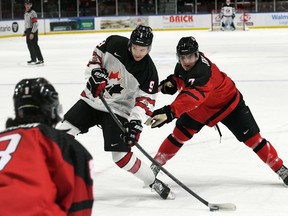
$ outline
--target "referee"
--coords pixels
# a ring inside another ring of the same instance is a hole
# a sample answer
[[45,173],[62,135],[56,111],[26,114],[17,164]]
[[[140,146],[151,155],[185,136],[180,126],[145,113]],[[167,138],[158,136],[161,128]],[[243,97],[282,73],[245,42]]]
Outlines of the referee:
[[32,9],[32,2],[29,0],[25,0],[25,11],[24,18],[25,28],[24,35],[22,36],[26,36],[26,42],[30,53],[31,59],[31,60],[27,62],[30,65],[40,65],[44,64],[44,62],[42,54],[40,48],[38,44],[38,30],[37,13],[33,10]]

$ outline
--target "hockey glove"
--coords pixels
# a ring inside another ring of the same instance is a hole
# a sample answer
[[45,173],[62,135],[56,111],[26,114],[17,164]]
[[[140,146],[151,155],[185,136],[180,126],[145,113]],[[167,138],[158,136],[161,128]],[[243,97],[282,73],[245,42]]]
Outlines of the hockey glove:
[[174,79],[173,80],[173,75],[169,75],[166,79],[161,81],[159,87],[162,93],[164,94],[168,94],[172,95],[176,93],[177,91],[177,85]]
[[87,82],[86,86],[89,90],[92,93],[93,97],[98,97],[101,92],[105,90],[107,83],[108,74],[106,69],[104,68],[95,68],[91,71],[91,75],[88,81]]
[[143,128],[141,124],[141,121],[137,120],[132,120],[129,122],[125,122],[123,126],[124,126],[127,132],[121,135],[121,137],[126,144],[131,147],[135,145],[138,141],[140,137],[140,133],[141,133]]
[[167,105],[163,107],[154,111],[152,115],[151,124],[151,128],[159,127],[159,128],[163,126],[164,124],[169,123],[175,118],[175,116],[171,110],[171,107],[168,105]]

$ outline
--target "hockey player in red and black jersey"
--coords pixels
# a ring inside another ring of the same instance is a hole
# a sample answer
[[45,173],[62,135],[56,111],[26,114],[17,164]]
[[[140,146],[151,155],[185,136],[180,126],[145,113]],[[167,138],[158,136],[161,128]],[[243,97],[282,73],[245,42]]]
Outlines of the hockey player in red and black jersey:
[[[142,130],[142,123],[146,121],[153,113],[158,86],[158,74],[155,66],[149,54],[152,45],[153,35],[151,27],[141,25],[136,27],[131,34],[130,39],[117,35],[110,36],[96,47],[93,52],[92,58],[89,62],[85,71],[88,79],[85,90],[81,93],[81,98],[64,116],[64,120],[59,128],[75,136],[80,133],[85,133],[90,128],[96,125],[101,127],[103,131],[105,151],[112,152],[113,161],[122,169],[131,173],[153,189],[164,199],[173,198],[173,194],[168,186],[158,179],[156,179],[151,169],[132,152],[131,148],[139,139],[140,134]],[[110,115],[98,96],[101,92],[112,110],[118,117],[128,132],[124,134]]]
[[[261,136],[259,128],[248,106],[246,105],[242,95],[236,87],[233,81],[213,63],[198,50],[198,44],[194,37],[182,37],[179,42],[176,49],[178,60],[173,74],[169,76],[159,84],[162,94],[174,94],[178,91],[178,95],[172,103],[154,111],[153,116],[147,123],[153,128],[160,127],[176,118],[176,125],[173,131],[164,141],[161,145],[154,159],[160,164],[163,165],[176,154],[186,141],[190,140],[193,136],[201,130],[203,126],[207,125],[211,127],[216,125],[219,122],[223,123],[235,136],[241,142],[242,142],[254,151],[262,161],[281,177],[285,185],[288,185],[288,171],[279,157],[276,151],[270,142]],[[158,167],[152,164],[151,167],[156,175],[159,171]]]
[[37,215],[58,216],[91,216],[93,200],[92,180],[90,176],[90,168],[92,165],[92,157],[86,149],[70,135],[62,131],[57,130],[53,127],[60,121],[58,94],[53,86],[44,78],[36,78],[34,79],[23,79],[16,85],[13,97],[15,113],[15,119],[9,118],[6,123],[7,130],[0,132],[0,191],[1,215],[10,216],[20,215],[25,216]]

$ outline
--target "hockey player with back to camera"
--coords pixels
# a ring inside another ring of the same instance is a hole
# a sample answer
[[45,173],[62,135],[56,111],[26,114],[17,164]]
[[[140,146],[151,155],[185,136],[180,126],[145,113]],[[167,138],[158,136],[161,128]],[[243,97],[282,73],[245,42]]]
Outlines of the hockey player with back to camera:
[[[153,128],[160,127],[176,118],[176,125],[173,131],[162,143],[154,159],[161,165],[165,165],[167,161],[176,155],[185,142],[189,140],[206,125],[211,127],[216,125],[219,122],[223,123],[234,135],[240,141],[253,150],[261,160],[280,176],[286,186],[288,185],[288,169],[284,166],[281,158],[279,158],[277,152],[270,142],[261,136],[259,128],[248,106],[246,105],[242,95],[236,87],[234,82],[202,53],[198,49],[198,43],[194,37],[184,37],[179,40],[176,50],[178,60],[173,73],[164,80],[160,82],[161,93],[173,95],[178,91],[178,94],[172,103],[154,111],[153,116],[146,122]],[[160,168],[152,163],[151,168],[157,176]]]
[[[145,185],[149,186],[159,194],[163,199],[174,198],[174,194],[170,190],[168,186],[158,179],[156,179],[150,167],[142,161],[131,151],[133,146],[139,139],[142,128],[142,122],[145,122],[152,114],[158,89],[158,74],[155,66],[149,54],[152,46],[153,35],[152,30],[149,26],[144,26],[140,25],[133,30],[129,39],[125,37],[117,35],[112,35],[107,38],[94,49],[92,57],[88,64],[85,72],[88,80],[79,100],[74,105],[64,116],[64,120],[59,128],[74,136],[80,133],[86,133],[92,127],[96,125],[102,128],[104,140],[104,150],[112,153],[112,158],[118,167],[129,172],[144,182]],[[103,104],[98,95],[103,91],[103,96],[109,105],[111,109],[117,116],[127,131],[126,134],[122,132]]]
[[9,118],[6,123],[6,130],[0,132],[0,191],[1,215],[9,216],[22,215],[27,215],[90,216],[92,211],[93,197],[92,180],[90,176],[90,167],[92,162],[92,158],[88,151],[78,142],[71,136],[62,131],[56,130],[54,127],[61,119],[59,115],[59,103],[58,94],[54,87],[45,78],[37,78],[33,79],[22,79],[15,87],[13,98],[14,102],[15,118]]

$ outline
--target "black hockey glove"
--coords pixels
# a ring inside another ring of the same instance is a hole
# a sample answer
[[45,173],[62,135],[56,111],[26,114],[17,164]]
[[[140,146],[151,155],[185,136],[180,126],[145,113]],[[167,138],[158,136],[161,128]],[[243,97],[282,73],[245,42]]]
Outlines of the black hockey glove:
[[166,79],[161,81],[159,87],[160,88],[162,93],[164,94],[168,94],[172,95],[176,93],[177,91],[177,85],[174,79],[173,80],[173,75],[169,75]]
[[168,105],[167,105],[163,107],[154,111],[152,115],[152,121],[151,128],[159,127],[159,128],[163,126],[164,124],[169,123],[175,118],[175,116],[173,112],[171,111],[171,107]]
[[101,92],[105,90],[107,84],[108,74],[106,69],[104,68],[95,68],[91,71],[91,75],[89,79],[86,84],[86,86],[90,91],[92,93],[93,97],[98,97]]
[[129,122],[125,122],[123,126],[124,126],[127,132],[121,135],[121,137],[126,144],[131,147],[132,146],[134,146],[138,141],[140,137],[140,133],[141,133],[143,128],[140,120],[132,120]]

